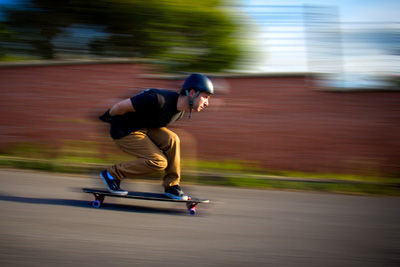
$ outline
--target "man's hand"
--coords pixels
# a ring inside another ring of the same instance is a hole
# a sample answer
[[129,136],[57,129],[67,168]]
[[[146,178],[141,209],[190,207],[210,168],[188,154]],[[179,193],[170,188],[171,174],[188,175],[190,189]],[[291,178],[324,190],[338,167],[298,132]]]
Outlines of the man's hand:
[[110,109],[106,111],[103,115],[99,117],[100,120],[107,123],[111,123],[112,117],[110,114]]
[[99,119],[104,122],[111,123],[112,119],[113,115],[114,116],[122,115],[128,112],[135,112],[135,110],[132,105],[132,103],[130,99],[126,99],[117,103],[110,109],[101,116],[100,115]]

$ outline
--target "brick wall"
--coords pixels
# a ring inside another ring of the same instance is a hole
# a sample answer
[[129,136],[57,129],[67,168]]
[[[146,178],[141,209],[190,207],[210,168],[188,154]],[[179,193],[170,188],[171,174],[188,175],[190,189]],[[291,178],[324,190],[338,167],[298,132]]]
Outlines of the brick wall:
[[[210,107],[203,112],[194,114],[190,123],[186,118],[170,127],[181,135],[184,156],[196,152],[197,157],[204,159],[229,160],[233,159],[259,162],[264,168],[306,171],[369,173],[375,171],[387,173],[398,173],[400,169],[400,92],[329,92],[315,90],[309,87],[304,76],[289,76],[213,77],[217,92],[210,100]],[[12,144],[29,141],[56,144],[68,140],[85,140],[110,143],[105,126],[95,118],[117,101],[151,87],[178,90],[182,80],[170,79],[149,75],[155,73],[145,65],[136,64],[78,65],[5,67],[0,69],[1,122],[0,135],[0,149]]]

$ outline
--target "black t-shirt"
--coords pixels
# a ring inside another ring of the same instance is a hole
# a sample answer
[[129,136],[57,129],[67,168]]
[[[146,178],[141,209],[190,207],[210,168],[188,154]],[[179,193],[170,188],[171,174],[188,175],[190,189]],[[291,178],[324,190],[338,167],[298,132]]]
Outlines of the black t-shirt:
[[110,133],[113,139],[119,139],[137,130],[144,128],[152,128],[165,127],[170,123],[178,120],[183,117],[184,111],[177,111],[177,103],[179,95],[177,92],[157,89],[149,89],[131,98],[132,104],[136,112],[129,112],[123,115],[113,116],[111,123],[111,128]]

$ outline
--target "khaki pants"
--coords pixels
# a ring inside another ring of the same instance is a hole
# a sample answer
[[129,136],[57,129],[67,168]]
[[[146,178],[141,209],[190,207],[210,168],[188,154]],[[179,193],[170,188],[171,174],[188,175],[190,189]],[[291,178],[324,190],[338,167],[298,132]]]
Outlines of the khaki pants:
[[165,170],[165,175],[163,179],[163,185],[165,189],[170,186],[179,185],[180,181],[180,141],[178,136],[173,132],[164,127],[160,128],[142,129],[132,133],[129,135],[120,139],[116,139],[115,141],[119,148],[125,152],[136,157],[136,160],[114,165],[106,170],[115,178],[120,180],[134,176],[138,176],[161,170]]

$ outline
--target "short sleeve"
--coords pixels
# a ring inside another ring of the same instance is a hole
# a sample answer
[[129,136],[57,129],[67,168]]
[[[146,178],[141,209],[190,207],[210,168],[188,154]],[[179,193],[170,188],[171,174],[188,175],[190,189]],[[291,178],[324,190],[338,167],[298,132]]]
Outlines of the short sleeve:
[[136,95],[131,98],[131,101],[134,108],[137,112],[147,111],[156,108],[158,102],[156,93],[151,89],[149,89]]

